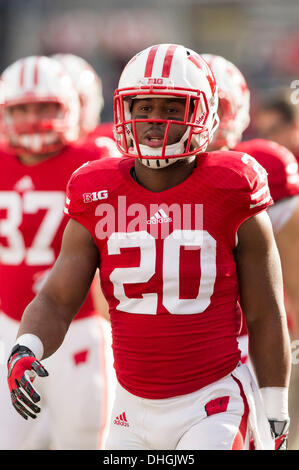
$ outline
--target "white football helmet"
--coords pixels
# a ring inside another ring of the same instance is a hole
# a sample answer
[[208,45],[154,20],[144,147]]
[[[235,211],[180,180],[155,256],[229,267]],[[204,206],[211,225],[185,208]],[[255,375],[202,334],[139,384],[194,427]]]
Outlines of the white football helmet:
[[104,102],[101,79],[89,63],[82,58],[72,54],[66,54],[60,53],[52,56],[54,59],[59,61],[65,68],[65,69],[70,76],[79,95],[81,105],[80,120],[80,126],[84,134],[92,132],[100,121],[100,115],[104,105]]
[[241,140],[243,133],[248,126],[250,121],[249,108],[250,110],[250,93],[245,78],[238,68],[231,62],[220,56],[209,54],[203,54],[202,56],[209,65],[212,70],[216,80],[218,87],[219,104],[221,105],[222,115],[220,119],[219,127],[213,138],[213,146],[219,148],[226,146],[233,149],[237,143]]
[[[3,130],[10,146],[16,150],[24,150],[33,154],[44,154],[58,151],[65,145],[77,139],[79,134],[79,113],[80,109],[79,98],[71,79],[58,62],[45,56],[30,56],[18,60],[4,70],[2,77],[4,88],[3,123]],[[42,119],[32,123],[16,123],[10,113],[10,107],[18,105],[36,103],[49,103],[58,103],[57,117],[50,119]]]
[[[171,44],[158,44],[141,51],[130,60],[122,72],[114,98],[114,112],[115,138],[119,149],[122,154],[139,158],[145,164],[153,168],[160,168],[172,163],[180,158],[190,157],[206,149],[218,125],[217,107],[218,103],[218,95],[216,81],[208,65],[196,52],[181,45]],[[172,97],[185,98],[186,102],[184,119],[180,121],[168,119],[132,119],[130,108],[133,99],[157,98],[155,97],[165,98]],[[165,124],[166,128],[162,147],[154,148],[139,144],[136,130],[136,123],[145,121]],[[173,125],[182,125],[186,130],[180,141],[171,145],[166,145],[169,128]]]

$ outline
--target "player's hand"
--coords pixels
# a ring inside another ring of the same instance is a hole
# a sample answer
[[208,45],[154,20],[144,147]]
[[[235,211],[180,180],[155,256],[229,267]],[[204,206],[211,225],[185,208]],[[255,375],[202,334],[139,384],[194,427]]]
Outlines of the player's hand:
[[276,420],[269,420],[270,425],[272,434],[275,440],[275,450],[287,450],[288,439],[289,421],[289,420],[280,421]]
[[48,373],[42,365],[35,357],[34,353],[28,348],[24,346],[16,345],[12,350],[8,362],[8,382],[13,406],[22,417],[27,420],[29,416],[34,419],[36,418],[36,414],[40,412],[40,408],[35,404],[40,400],[40,396],[32,385],[32,383],[36,375],[43,377],[48,376]]

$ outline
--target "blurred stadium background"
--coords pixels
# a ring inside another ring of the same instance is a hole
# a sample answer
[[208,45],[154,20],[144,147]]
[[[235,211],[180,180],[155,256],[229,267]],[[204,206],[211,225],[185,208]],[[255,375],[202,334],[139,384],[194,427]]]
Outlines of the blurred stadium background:
[[[0,0],[0,38],[1,48],[0,65],[1,71],[11,63],[21,57],[34,54],[51,54],[59,52],[68,52],[81,56],[91,63],[102,78],[105,98],[105,106],[102,116],[102,121],[112,121],[112,99],[122,67],[134,53],[152,44],[163,42],[181,43],[201,53],[212,53],[222,55],[236,64],[244,74],[251,90],[251,113],[253,114],[260,99],[270,92],[283,88],[288,88],[293,80],[299,79],[299,0],[149,0],[145,3],[135,0]],[[253,132],[250,126],[247,135]]]

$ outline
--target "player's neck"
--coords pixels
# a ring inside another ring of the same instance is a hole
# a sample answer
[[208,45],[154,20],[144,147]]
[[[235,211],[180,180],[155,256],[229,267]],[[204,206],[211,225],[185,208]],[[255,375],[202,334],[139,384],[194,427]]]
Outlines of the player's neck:
[[17,158],[18,158],[21,163],[27,166],[32,166],[40,163],[60,153],[56,151],[49,154],[39,155],[34,155],[25,153],[23,154],[18,154]]
[[159,192],[164,191],[176,186],[184,181],[192,172],[196,165],[196,159],[190,162],[188,159],[182,159],[164,168],[156,169],[149,168],[136,159],[135,162],[135,169],[136,181],[145,188],[153,192]]

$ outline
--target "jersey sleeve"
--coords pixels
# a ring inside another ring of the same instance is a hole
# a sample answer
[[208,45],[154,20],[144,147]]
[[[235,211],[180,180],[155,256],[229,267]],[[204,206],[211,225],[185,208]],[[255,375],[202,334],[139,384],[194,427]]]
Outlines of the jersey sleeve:
[[267,207],[273,203],[270,193],[268,182],[267,172],[264,167],[259,164],[256,159],[251,156],[245,153],[242,157],[242,162],[246,165],[247,169],[245,173],[249,186],[249,192],[250,200],[249,209],[252,213],[256,213],[267,208]]
[[242,154],[240,161],[240,174],[242,181],[241,197],[239,201],[237,213],[237,228],[247,219],[265,210],[273,204],[268,183],[267,171],[251,156],[247,154]]
[[64,213],[70,218],[75,220],[85,227],[93,235],[91,228],[90,221],[92,214],[92,204],[89,203],[92,202],[92,193],[88,192],[88,183],[84,177],[84,172],[82,175],[82,168],[86,166],[84,165],[73,173],[68,182],[66,190],[66,196],[65,200]]
[[299,194],[299,182],[298,163],[294,155],[286,148],[278,143],[262,139],[254,139],[249,141],[245,141],[238,144],[235,149],[240,152],[244,152],[249,154],[253,157],[265,168],[268,173],[268,181],[271,194],[274,202],[276,202],[282,199],[291,197]]

